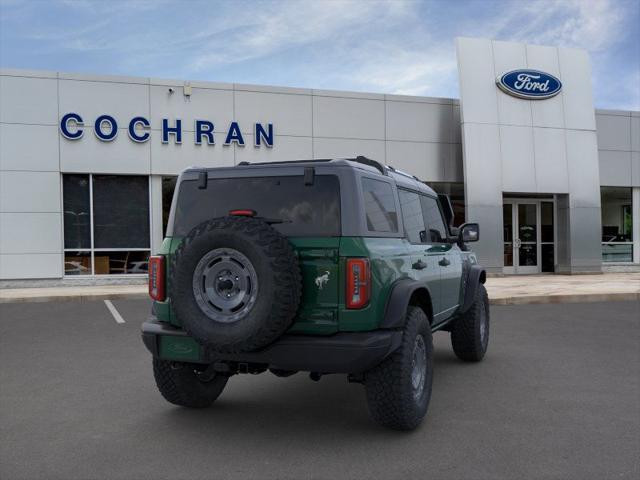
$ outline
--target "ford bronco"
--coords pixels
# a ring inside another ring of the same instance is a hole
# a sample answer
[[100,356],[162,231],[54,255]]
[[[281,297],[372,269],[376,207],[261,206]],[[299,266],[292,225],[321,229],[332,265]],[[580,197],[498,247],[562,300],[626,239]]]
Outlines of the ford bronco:
[[222,168],[189,168],[179,176],[172,203],[166,237],[158,254],[149,258],[149,290],[153,301],[153,317],[142,325],[142,339],[153,357],[153,371],[160,393],[172,404],[188,407],[208,407],[218,398],[230,377],[240,373],[268,372],[285,377],[304,370],[315,380],[326,374],[346,374],[349,381],[364,384],[369,411],[375,421],[393,429],[410,430],[418,426],[426,414],[431,395],[433,372],[433,332],[448,330],[455,355],[465,361],[480,361],[486,353],[489,335],[489,303],[484,285],[486,274],[466,244],[479,240],[478,224],[469,223],[453,228],[453,212],[448,197],[438,195],[417,178],[364,157],[359,158],[248,164]]

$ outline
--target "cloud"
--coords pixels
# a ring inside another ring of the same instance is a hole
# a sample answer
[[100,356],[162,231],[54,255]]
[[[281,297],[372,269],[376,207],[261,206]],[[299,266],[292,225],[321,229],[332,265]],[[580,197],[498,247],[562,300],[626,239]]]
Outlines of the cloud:
[[344,83],[352,83],[351,88],[406,95],[427,95],[448,96],[455,95],[457,86],[457,71],[455,54],[447,49],[443,49],[438,46],[433,46],[419,50],[396,44],[378,48],[373,52],[361,51],[353,73],[343,73],[339,76],[339,80]]
[[362,38],[356,38],[357,42],[366,41],[367,30],[371,29],[373,25],[384,22],[393,22],[404,16],[409,3],[404,1],[390,2],[357,2],[345,0],[333,0],[321,2],[289,2],[271,3],[267,9],[256,9],[255,14],[250,17],[231,18],[225,32],[220,32],[214,28],[210,33],[203,31],[199,32],[198,37],[212,40],[225,40],[225,50],[197,55],[189,65],[190,69],[195,72],[227,64],[238,63],[266,57],[285,50],[290,51],[346,37],[355,37],[356,32],[362,34]]
[[624,22],[627,5],[623,2],[608,0],[540,0],[533,2],[515,2],[503,12],[502,19],[493,25],[495,37],[507,36],[510,40],[519,40],[531,43],[585,48],[593,52],[607,48],[621,36],[617,27]]
[[456,63],[452,40],[448,39],[445,49],[443,41],[429,31],[437,30],[419,15],[420,3],[403,1],[385,2],[332,1],[328,2],[300,2],[280,4],[280,8],[255,15],[252,21],[240,19],[227,23],[226,32],[199,32],[198,37],[214,42],[224,37],[226,48],[198,55],[187,65],[187,72],[195,75],[229,65],[253,62],[290,51],[293,60],[303,54],[313,64],[307,67],[316,77],[315,87],[337,88],[376,91],[404,94],[433,94],[444,89],[449,94],[455,93],[455,88],[451,89],[451,82],[457,83]]
[[[0,0],[0,49],[2,63],[16,59],[16,65],[39,69],[36,59],[45,59],[57,69],[83,71],[88,64],[106,73],[205,79],[245,83],[262,83],[417,95],[454,97],[458,95],[454,36],[471,36],[584,48],[593,56],[595,92],[600,105],[624,105],[623,92],[627,92],[628,107],[640,108],[639,94],[622,79],[636,80],[640,74],[639,56],[640,2],[632,0],[441,1],[351,1],[347,0],[291,1],[182,2],[139,0],[125,3],[82,0],[55,2],[32,2]],[[616,81],[606,79],[611,71],[616,71]]]

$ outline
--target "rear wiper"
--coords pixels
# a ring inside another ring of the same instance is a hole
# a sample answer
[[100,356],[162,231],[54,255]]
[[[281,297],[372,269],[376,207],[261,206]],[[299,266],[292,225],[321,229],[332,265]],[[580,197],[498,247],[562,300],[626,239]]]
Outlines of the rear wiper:
[[253,217],[260,220],[270,225],[275,224],[292,223],[292,221],[287,219],[272,218],[258,217]]

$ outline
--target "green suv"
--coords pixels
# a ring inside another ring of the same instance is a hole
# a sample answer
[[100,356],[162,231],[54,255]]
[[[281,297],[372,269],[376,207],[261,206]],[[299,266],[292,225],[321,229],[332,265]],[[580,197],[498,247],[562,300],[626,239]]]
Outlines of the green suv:
[[180,175],[176,185],[165,239],[158,255],[151,257],[149,265],[149,289],[153,302],[153,318],[142,325],[142,340],[153,356],[153,369],[158,388],[168,402],[187,407],[209,407],[222,392],[229,378],[235,374],[268,372],[285,377],[304,370],[315,381],[325,374],[340,373],[365,386],[369,411],[375,420],[388,427],[407,430],[415,428],[426,414],[431,394],[433,371],[433,331],[450,331],[454,353],[464,361],[480,361],[486,353],[489,333],[489,304],[484,284],[486,275],[466,243],[478,240],[478,225],[469,223],[453,229],[453,212],[448,197],[438,195],[418,179],[364,157],[357,158],[251,164],[243,163],[231,168],[189,168]]

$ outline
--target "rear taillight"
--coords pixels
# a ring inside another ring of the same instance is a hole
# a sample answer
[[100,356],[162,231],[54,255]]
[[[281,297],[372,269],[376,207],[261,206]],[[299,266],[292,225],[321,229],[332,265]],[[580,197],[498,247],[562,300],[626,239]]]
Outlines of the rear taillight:
[[369,260],[365,258],[351,258],[346,260],[346,307],[349,309],[358,309],[362,308],[368,304],[370,297],[370,275]]
[[149,294],[153,300],[160,301],[165,301],[165,256],[151,256],[149,260]]

